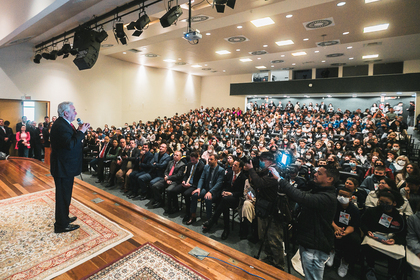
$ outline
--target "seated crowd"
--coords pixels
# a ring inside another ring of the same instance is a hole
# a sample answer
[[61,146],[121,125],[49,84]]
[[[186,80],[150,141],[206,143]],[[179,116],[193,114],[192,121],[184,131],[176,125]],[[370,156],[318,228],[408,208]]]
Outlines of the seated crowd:
[[[105,127],[87,132],[85,142],[85,155],[100,184],[105,180],[104,168],[109,167],[109,178],[107,188],[119,187],[130,200],[150,200],[153,207],[165,207],[165,213],[174,214],[180,211],[178,195],[183,195],[186,208],[183,221],[187,226],[197,222],[197,205],[200,200],[204,215],[203,232],[207,232],[217,225],[222,213],[224,229],[221,238],[226,240],[230,233],[230,210],[238,211],[240,220],[240,237],[256,243],[262,238],[269,219],[255,210],[259,199],[273,201],[277,198],[278,183],[271,174],[274,167],[295,188],[303,192],[312,191],[314,175],[325,167],[339,170],[340,182],[334,180],[338,203],[332,225],[335,235],[335,243],[327,265],[332,266],[336,253],[340,258],[339,276],[344,277],[347,273],[348,267],[356,262],[362,250],[367,259],[368,269],[366,279],[375,279],[374,258],[379,252],[366,245],[361,246],[364,235],[387,244],[406,244],[407,219],[418,227],[420,216],[413,215],[420,207],[420,170],[417,164],[410,161],[411,136],[407,134],[407,126],[400,115],[396,114],[391,106],[386,114],[368,110],[334,110],[332,103],[327,107],[324,103],[308,106],[288,103],[284,106],[271,102],[260,105],[249,103],[245,113],[239,108],[202,108],[168,118],[158,118],[153,121],[126,123],[123,128]],[[267,257],[264,261],[284,270],[283,237],[281,223],[273,222],[267,233],[265,252]],[[400,263],[389,257],[388,273],[390,277],[395,277]],[[293,160],[287,168],[276,162],[284,154]],[[299,212],[299,204],[289,199],[291,215],[296,216]],[[415,255],[420,253],[417,232],[417,243],[411,247]],[[386,238],[378,237],[377,232],[385,234]],[[391,222],[382,222],[384,216]],[[285,219],[283,214],[278,219]]]

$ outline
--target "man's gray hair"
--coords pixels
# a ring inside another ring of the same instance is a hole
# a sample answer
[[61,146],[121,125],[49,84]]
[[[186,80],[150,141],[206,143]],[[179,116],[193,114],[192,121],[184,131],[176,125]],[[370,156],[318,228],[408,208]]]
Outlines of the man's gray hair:
[[64,117],[64,112],[69,112],[70,110],[70,106],[74,104],[71,102],[63,102],[58,105],[58,112],[57,110],[59,117]]

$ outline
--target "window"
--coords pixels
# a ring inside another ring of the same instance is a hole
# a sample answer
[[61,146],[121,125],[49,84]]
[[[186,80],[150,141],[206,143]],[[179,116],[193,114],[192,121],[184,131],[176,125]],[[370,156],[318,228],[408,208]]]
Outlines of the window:
[[33,121],[35,118],[35,102],[33,101],[23,101],[23,116],[26,116],[27,118],[27,120],[29,120]]

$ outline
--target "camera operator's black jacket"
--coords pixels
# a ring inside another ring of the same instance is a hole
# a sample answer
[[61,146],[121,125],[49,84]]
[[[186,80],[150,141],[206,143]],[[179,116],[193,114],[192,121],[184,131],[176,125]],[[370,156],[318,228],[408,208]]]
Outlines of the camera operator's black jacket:
[[297,240],[300,245],[306,248],[319,250],[329,254],[334,245],[334,231],[332,225],[337,205],[337,200],[334,186],[328,187],[322,187],[316,186],[309,192],[303,192],[293,187],[286,181],[282,179],[279,184],[279,191],[283,192],[291,199],[297,202],[302,208],[300,215],[298,216],[297,235]]
[[268,168],[263,169],[262,171],[257,173],[253,168],[249,170],[249,174],[251,177],[252,183],[254,187],[257,192],[257,199],[260,198],[264,199],[270,202],[275,202],[277,197],[277,193],[278,183],[276,179],[269,172]]

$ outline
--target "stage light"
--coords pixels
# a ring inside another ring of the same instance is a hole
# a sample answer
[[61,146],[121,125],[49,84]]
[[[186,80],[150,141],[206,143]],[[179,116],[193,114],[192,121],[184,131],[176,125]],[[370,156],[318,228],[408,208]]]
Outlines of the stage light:
[[42,54],[42,58],[46,59],[47,60],[51,59],[50,58],[50,54],[47,52],[43,52]]
[[178,5],[173,7],[165,14],[165,15],[160,18],[160,22],[162,26],[163,27],[165,28],[171,26],[183,13],[182,8]]
[[119,40],[123,45],[127,45],[127,36],[124,31],[124,24],[121,22],[117,22],[116,24],[115,22],[115,27],[113,31],[114,31],[114,35],[118,43]]
[[63,46],[57,53],[58,56],[63,56],[63,59],[68,57],[72,49],[71,45],[68,43],[64,44]]
[[127,26],[127,30],[136,30],[132,35],[137,37],[141,35],[143,31],[144,28],[150,23],[150,19],[148,15],[146,14],[141,15],[138,20],[134,22],[132,22]]
[[36,54],[33,60],[34,63],[39,64],[41,59],[42,59],[42,55],[38,53],[39,54]]
[[106,31],[102,29],[103,30],[101,30],[98,32],[96,32],[96,41],[100,43],[104,41],[106,38],[107,40],[108,35]]
[[56,60],[58,51],[57,50],[53,50],[52,52],[51,50],[50,57],[49,59],[52,60]]
[[227,6],[231,8],[232,9],[234,9],[235,4],[236,0],[214,0],[213,2],[213,6],[215,6],[218,13],[224,13],[225,9],[225,6]]

